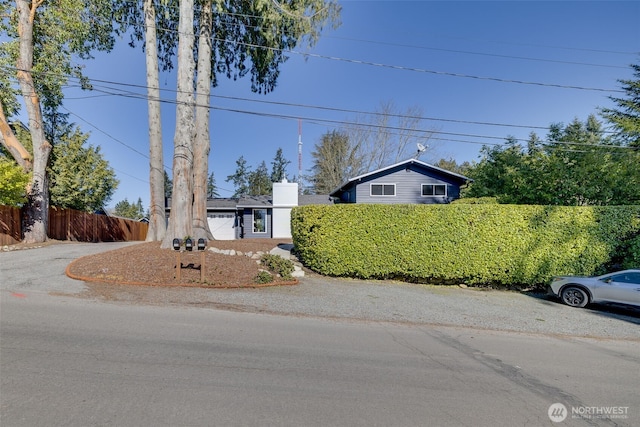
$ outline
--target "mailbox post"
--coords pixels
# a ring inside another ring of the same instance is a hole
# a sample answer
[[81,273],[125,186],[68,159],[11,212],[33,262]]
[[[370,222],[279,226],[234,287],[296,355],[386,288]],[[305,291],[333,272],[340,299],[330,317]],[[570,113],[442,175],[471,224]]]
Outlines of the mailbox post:
[[172,244],[173,248],[176,252],[176,278],[179,282],[181,279],[181,271],[182,267],[181,258],[181,243],[180,239],[176,238],[174,238]]
[[[205,254],[205,250],[207,242],[204,238],[199,238],[196,247],[200,254],[201,262],[199,267],[200,271],[200,281],[204,283],[205,273],[205,263],[206,259]],[[176,273],[175,277],[179,282],[181,279],[181,269],[182,271],[181,253],[182,241],[177,238],[173,238],[173,248],[176,252]],[[184,239],[184,247],[186,251],[191,252],[194,248],[194,241],[190,238]],[[192,265],[194,264],[189,264],[188,268],[197,268]]]
[[200,250],[201,255],[200,274],[201,278],[200,281],[204,283],[205,271],[205,261],[206,259],[204,249],[205,251],[206,244],[206,240],[203,238],[199,238],[197,244],[197,248],[199,252]]

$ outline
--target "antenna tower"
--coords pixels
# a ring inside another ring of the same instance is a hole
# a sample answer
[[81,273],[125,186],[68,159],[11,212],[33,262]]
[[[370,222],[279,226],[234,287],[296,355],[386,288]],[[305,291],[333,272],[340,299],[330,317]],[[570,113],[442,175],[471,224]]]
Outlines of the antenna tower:
[[298,179],[298,189],[301,194],[302,191],[302,128],[301,119],[298,119]]

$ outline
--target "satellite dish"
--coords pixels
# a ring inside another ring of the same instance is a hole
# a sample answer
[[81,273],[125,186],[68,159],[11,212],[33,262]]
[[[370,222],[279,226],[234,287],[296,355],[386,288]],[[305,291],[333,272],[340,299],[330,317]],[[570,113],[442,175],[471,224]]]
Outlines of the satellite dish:
[[417,152],[414,157],[414,159],[416,159],[429,147],[417,142]]

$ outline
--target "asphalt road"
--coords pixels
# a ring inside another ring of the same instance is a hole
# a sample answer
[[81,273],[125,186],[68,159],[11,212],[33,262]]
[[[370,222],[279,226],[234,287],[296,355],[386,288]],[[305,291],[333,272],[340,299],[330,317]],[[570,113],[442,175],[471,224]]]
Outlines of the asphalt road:
[[85,286],[64,277],[61,272],[78,251],[96,250],[73,246],[68,248],[26,250],[23,255],[38,261],[37,267],[18,275],[16,256],[0,258],[0,426],[15,426],[451,426],[640,425],[640,347],[637,340],[573,338],[567,336],[515,333],[482,329],[264,314],[221,310],[207,307],[155,306],[105,302],[73,295],[70,286],[80,293]]

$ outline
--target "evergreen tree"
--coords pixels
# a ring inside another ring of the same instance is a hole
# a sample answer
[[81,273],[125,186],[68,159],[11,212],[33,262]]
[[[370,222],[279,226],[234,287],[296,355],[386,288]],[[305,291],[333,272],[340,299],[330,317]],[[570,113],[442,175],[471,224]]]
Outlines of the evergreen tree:
[[172,191],[173,185],[172,181],[166,171],[164,171],[164,190],[165,198],[169,199],[172,195]]
[[207,197],[211,199],[218,197],[220,197],[217,187],[215,177],[213,172],[212,171],[208,177],[207,188]]
[[50,187],[51,204],[61,208],[70,208],[90,212],[101,209],[106,205],[117,188],[118,182],[112,169],[102,155],[99,147],[83,146],[89,137],[76,128],[71,134],[62,136],[60,142],[54,146],[51,165],[48,171],[51,178]]
[[249,173],[248,178],[248,194],[254,196],[264,195],[268,195],[272,193],[272,182],[269,176],[267,167],[265,162],[263,160],[256,170]]
[[275,156],[272,162],[272,169],[270,178],[272,182],[280,182],[287,177],[286,171],[286,167],[292,162],[284,158],[282,147],[278,149]]
[[142,201],[140,197],[136,203],[130,203],[126,197],[124,200],[117,203],[114,208],[113,214],[116,216],[137,220],[144,218],[144,211],[142,205]]
[[249,188],[248,180],[250,172],[250,167],[247,166],[246,161],[242,155],[236,162],[236,170],[234,174],[227,176],[225,182],[232,182],[234,186],[235,191],[232,197],[236,198],[248,194]]
[[354,171],[359,170],[360,162],[358,158],[357,150],[350,145],[348,134],[334,130],[323,135],[320,142],[315,145],[315,150],[311,154],[313,158],[312,173],[310,179],[312,183],[315,194],[325,194],[335,189],[350,177],[355,176]]
[[640,64],[632,64],[634,79],[624,80],[619,80],[627,96],[623,98],[609,97],[617,106],[617,108],[601,108],[601,114],[606,120],[611,123],[616,131],[616,136],[621,142],[630,146],[640,148]]
[[551,125],[544,145],[536,135],[532,133],[525,149],[513,138],[509,138],[505,146],[491,147],[482,147],[483,158],[478,164],[471,167],[466,175],[475,180],[464,193],[464,197],[495,197],[502,203],[553,205],[615,205],[640,203],[640,170],[637,166],[640,160],[640,153],[627,147],[614,144],[604,134],[601,123],[592,114],[584,123],[577,119],[566,125],[559,123]]

